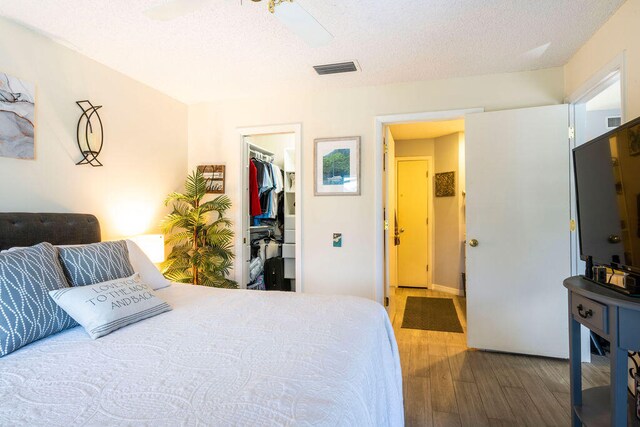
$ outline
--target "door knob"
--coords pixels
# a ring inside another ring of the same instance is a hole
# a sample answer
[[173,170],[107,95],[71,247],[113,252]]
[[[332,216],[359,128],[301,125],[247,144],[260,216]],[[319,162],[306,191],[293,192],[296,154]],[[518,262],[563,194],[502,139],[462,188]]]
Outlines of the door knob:
[[608,238],[608,242],[612,244],[616,244],[621,242],[621,240],[620,236],[616,235],[610,235]]
[[400,228],[399,231],[399,233],[404,233],[405,231],[405,229],[404,228]]
[[478,240],[474,239],[473,239],[469,241],[469,245],[472,247],[477,247],[479,244]]

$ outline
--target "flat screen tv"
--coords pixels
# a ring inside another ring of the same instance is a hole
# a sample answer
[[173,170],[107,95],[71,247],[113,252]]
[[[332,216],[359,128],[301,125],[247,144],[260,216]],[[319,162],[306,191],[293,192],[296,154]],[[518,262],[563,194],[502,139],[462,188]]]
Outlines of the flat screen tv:
[[[629,285],[635,280],[640,285],[640,202],[640,117],[611,131],[573,150],[573,156],[577,197],[577,208],[581,259],[587,261],[587,265],[604,266],[629,274]],[[585,275],[590,278],[590,270]],[[631,289],[629,293],[639,293]]]

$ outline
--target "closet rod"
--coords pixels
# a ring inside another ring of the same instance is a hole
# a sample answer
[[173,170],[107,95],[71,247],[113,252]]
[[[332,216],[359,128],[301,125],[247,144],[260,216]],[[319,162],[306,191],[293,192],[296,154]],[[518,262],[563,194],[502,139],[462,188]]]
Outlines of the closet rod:
[[250,151],[252,151],[256,152],[270,156],[275,156],[275,154],[263,148],[251,143],[248,143]]

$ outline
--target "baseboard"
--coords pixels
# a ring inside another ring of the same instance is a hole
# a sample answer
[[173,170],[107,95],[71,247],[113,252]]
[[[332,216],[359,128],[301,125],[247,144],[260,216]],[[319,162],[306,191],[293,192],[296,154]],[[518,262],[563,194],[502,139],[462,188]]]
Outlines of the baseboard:
[[430,288],[431,289],[435,291],[437,291],[451,294],[459,296],[463,296],[463,293],[461,289],[452,288],[450,287],[436,284],[432,284]]

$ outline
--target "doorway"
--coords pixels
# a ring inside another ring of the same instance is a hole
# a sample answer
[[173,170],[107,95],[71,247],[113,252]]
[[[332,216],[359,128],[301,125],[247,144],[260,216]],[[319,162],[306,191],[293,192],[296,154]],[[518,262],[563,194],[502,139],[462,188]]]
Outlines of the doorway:
[[[466,184],[463,207],[466,219],[467,245],[464,256],[466,263],[467,345],[479,349],[566,358],[567,338],[566,293],[560,284],[570,273],[570,249],[568,227],[570,207],[569,186],[568,126],[569,110],[567,105],[544,106],[487,112],[479,111],[464,111],[454,115],[449,112],[426,113],[427,118],[421,120],[411,116],[386,116],[377,118],[379,140],[381,149],[385,124],[430,121],[464,118],[465,140],[464,148]],[[380,237],[380,278],[389,277],[383,255],[390,250],[384,244],[389,228]],[[390,221],[390,210],[384,209],[386,193],[380,181],[380,219]],[[383,176],[389,154],[383,156],[381,151],[377,171]],[[438,249],[436,244],[434,282],[439,281]],[[540,173],[540,163],[548,166],[544,174]],[[381,279],[380,292],[385,290],[385,281]],[[436,201],[448,200],[434,193]],[[529,319],[534,315],[540,320],[532,323]],[[440,218],[436,208],[435,223]],[[394,294],[389,293],[391,306]]]
[[[385,221],[388,227],[385,233],[385,284],[389,315],[393,318],[399,313],[402,317],[407,297],[430,297],[450,299],[464,294],[464,275],[465,269],[464,252],[465,226],[464,203],[465,176],[464,135],[464,116],[458,112],[454,112],[451,117],[441,116],[444,120],[419,121],[406,123],[391,123],[384,127],[384,148],[385,152],[383,185]],[[445,178],[438,188],[442,192],[436,197],[435,178]],[[458,305],[459,316],[464,317],[464,303]]]
[[[576,148],[601,135],[617,127],[625,122],[624,111],[624,104],[622,94],[622,70],[617,67],[611,70],[603,70],[602,75],[596,76],[597,80],[593,82],[586,88],[573,95],[570,99],[570,106],[571,126],[573,130],[570,148]],[[572,236],[572,271],[574,275],[584,273],[585,263],[580,260],[577,233],[575,231]],[[572,204],[572,218],[576,219],[575,190],[572,180],[572,190],[571,194]],[[571,165],[572,177],[573,179],[573,165]]]
[[274,290],[302,292],[302,223],[301,124],[245,128],[239,129],[241,154],[240,183],[239,223],[243,226],[238,236],[237,265],[241,266],[236,273],[237,280],[242,288],[258,290]]
[[[625,111],[625,85],[624,54],[621,54],[604,67],[568,98],[570,117],[571,134],[570,149],[578,147],[626,122]],[[571,271],[572,275],[584,274],[586,265],[580,258],[580,253],[577,224],[576,225],[577,211],[573,167],[573,161],[570,166],[571,170],[571,216],[572,220],[571,247]],[[602,347],[597,337],[592,335],[584,325],[581,329],[581,340],[582,346],[581,357],[583,362],[590,362],[592,358],[592,353],[599,354]]]

